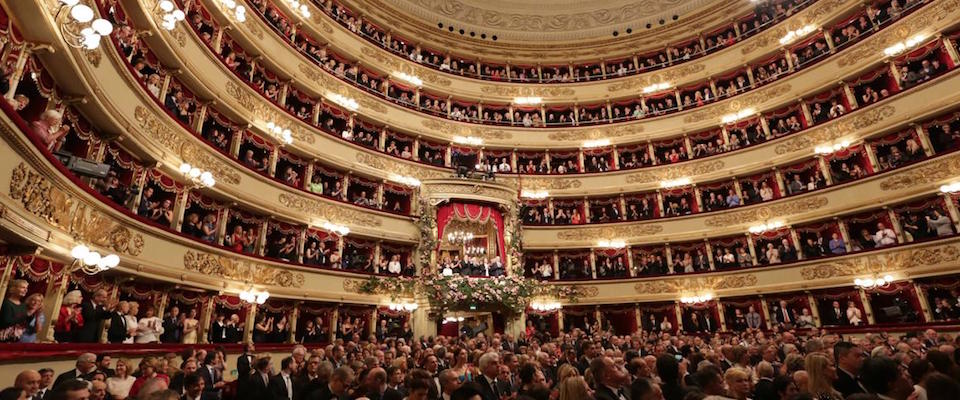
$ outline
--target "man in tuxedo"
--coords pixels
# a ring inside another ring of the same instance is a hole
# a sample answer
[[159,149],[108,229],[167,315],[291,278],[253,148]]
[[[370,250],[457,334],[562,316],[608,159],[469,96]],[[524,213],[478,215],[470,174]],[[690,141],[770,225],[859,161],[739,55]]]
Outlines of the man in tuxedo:
[[703,317],[703,321],[702,325],[705,332],[713,332],[717,329],[709,313],[705,313]]
[[253,369],[250,374],[243,380],[239,382],[239,394],[238,399],[243,400],[252,400],[273,399],[269,384],[271,375],[270,374],[271,365],[269,357],[262,357],[257,359],[253,365]]
[[441,385],[439,373],[439,363],[438,358],[434,355],[428,355],[422,367],[430,374],[431,378],[428,383],[432,387],[431,392],[434,393],[441,393]]
[[104,373],[107,378],[115,376],[115,369],[111,368],[112,360],[111,356],[107,354],[99,354],[97,357],[97,370]]
[[499,372],[500,362],[500,357],[498,353],[493,352],[489,352],[482,355],[479,360],[479,367],[481,375],[476,380],[480,387],[482,400],[499,400],[501,396],[500,390],[497,383],[497,377]]
[[623,387],[623,383],[629,381],[628,377],[624,375],[621,369],[617,367],[613,360],[608,357],[600,356],[591,361],[590,366],[590,372],[594,378],[595,386],[595,399],[600,400],[630,400],[630,393]]
[[81,314],[84,324],[76,331],[75,341],[81,343],[95,343],[99,341],[100,330],[102,321],[111,318],[112,314],[106,305],[108,295],[105,289],[97,289],[94,293],[91,299],[86,300],[81,303]]
[[298,398],[298,388],[294,381],[299,366],[293,356],[284,358],[281,362],[281,372],[270,378],[268,385],[269,389],[275,400],[294,400]]
[[366,392],[366,397],[372,400],[402,400],[403,396],[398,390],[388,387],[387,382],[387,373],[383,368],[377,367],[370,370],[364,378],[362,389]]
[[831,308],[827,314],[830,319],[831,325],[849,325],[845,311],[841,307],[839,301],[833,301]]
[[180,311],[177,306],[172,306],[162,321],[162,325],[164,329],[164,333],[161,335],[160,339],[162,343],[181,343],[181,334],[182,330],[178,325],[180,324],[179,317]]
[[118,305],[117,310],[111,313],[110,319],[110,323],[107,334],[109,344],[110,343],[121,343],[125,340],[131,337],[131,327],[128,327],[125,316],[129,311],[129,303],[125,302],[119,302]]
[[16,376],[14,383],[14,387],[24,391],[28,399],[35,400],[33,399],[39,400],[43,398],[39,397],[36,397],[40,389],[41,381],[41,376],[39,372],[32,370],[24,370]]
[[50,391],[52,389],[52,385],[54,381],[54,371],[49,368],[43,368],[38,371],[40,375],[40,383],[39,388],[34,398],[30,400],[43,400]]
[[343,366],[335,369],[331,375],[329,383],[314,391],[305,398],[308,400],[348,400],[348,389],[353,384],[354,378],[354,372],[349,366]]
[[254,344],[251,342],[245,344],[243,353],[238,357],[237,362],[238,380],[246,377],[250,374],[251,368],[255,360],[255,348]]
[[224,314],[218,313],[215,320],[211,325],[209,337],[211,343],[228,343],[227,332],[227,323]]
[[753,329],[757,329],[761,328],[762,323],[762,319],[760,314],[756,311],[754,306],[750,305],[748,311],[745,316],[745,318],[747,323],[747,327]]
[[834,354],[837,370],[837,378],[834,382],[834,388],[842,394],[844,398],[856,393],[865,393],[866,391],[860,382],[859,375],[860,371],[865,359],[865,355],[862,349],[852,343],[843,341],[845,342],[839,342],[834,345]]
[[591,340],[584,340],[581,344],[581,351],[583,355],[575,366],[576,366],[581,375],[584,374],[589,367],[591,361],[596,355],[596,347]]
[[210,396],[210,392],[205,390],[205,380],[198,374],[192,373],[184,376],[183,381],[183,393],[180,398],[180,400],[211,400],[215,398]]
[[182,395],[182,394],[186,393],[186,377],[189,375],[196,375],[200,380],[204,379],[197,373],[198,369],[198,365],[196,359],[192,358],[189,358],[181,364],[181,371],[177,372],[171,379],[168,388]]
[[776,316],[775,317],[777,322],[782,325],[794,325],[796,321],[795,316],[792,310],[790,310],[785,300],[780,300],[776,308],[775,312]]
[[230,318],[227,324],[226,332],[227,343],[238,343],[241,341],[243,332],[242,329],[242,324],[239,320],[239,316],[236,314],[231,314]]
[[204,390],[208,393],[207,396],[214,399],[219,399],[221,395],[221,390],[225,384],[222,380],[222,377],[217,374],[216,369],[216,352],[208,352],[204,358],[203,365],[199,369],[199,374],[204,381]]
[[94,372],[96,372],[97,368],[96,364],[97,356],[92,353],[83,353],[77,359],[75,369],[63,373],[58,376],[54,382],[52,389],[67,381],[79,379],[89,381]]
[[440,385],[440,397],[436,400],[451,400],[452,393],[461,387],[462,383],[459,378],[456,372],[450,369],[446,369],[441,372],[439,377]]

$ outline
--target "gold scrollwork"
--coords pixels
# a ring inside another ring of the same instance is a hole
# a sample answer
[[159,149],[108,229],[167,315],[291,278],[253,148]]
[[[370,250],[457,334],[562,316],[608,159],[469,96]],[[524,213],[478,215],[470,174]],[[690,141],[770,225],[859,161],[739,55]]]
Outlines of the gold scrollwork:
[[692,163],[688,165],[680,165],[628,175],[626,178],[626,183],[647,183],[684,177],[690,177],[719,171],[725,167],[725,163],[720,160],[707,161]]
[[684,118],[684,123],[693,123],[713,119],[719,119],[724,115],[736,113],[790,92],[793,87],[789,84],[774,84],[753,92],[733,98],[728,102],[717,103],[713,106],[706,106],[704,109],[692,112]]
[[622,82],[618,82],[607,86],[608,92],[617,92],[621,91],[636,90],[654,84],[666,82],[674,82],[683,80],[687,76],[702,72],[706,70],[706,65],[702,63],[694,63],[692,64],[683,64],[679,66],[647,75],[642,75]]
[[575,241],[583,241],[634,237],[657,234],[663,231],[663,226],[659,224],[632,224],[627,226],[607,227],[601,227],[581,229],[569,229],[558,232],[556,237],[560,240]]
[[610,129],[570,130],[561,130],[549,134],[548,139],[556,141],[570,141],[600,139],[623,137],[639,134],[644,131],[644,127],[638,124],[617,125]]
[[783,25],[777,26],[765,31],[748,41],[741,50],[742,54],[746,55],[758,49],[764,49],[769,47],[776,43],[788,32],[799,28],[808,24],[819,24],[821,19],[831,13],[838,8],[848,3],[848,0],[823,0],[815,3],[805,10],[789,25]]
[[582,182],[578,179],[561,178],[557,179],[541,178],[521,178],[523,179],[522,183],[525,188],[533,190],[561,190],[576,189],[582,187]]
[[811,148],[823,143],[874,125],[894,115],[896,110],[892,105],[886,105],[885,106],[869,110],[848,120],[842,120],[812,130],[806,134],[801,134],[797,137],[791,138],[778,145],[774,148],[776,154],[781,155],[797,151],[809,150]]
[[422,125],[426,128],[446,133],[452,135],[470,136],[485,139],[507,140],[512,138],[512,134],[501,129],[487,128],[469,127],[453,123],[431,119],[422,119]]
[[960,173],[960,157],[956,156],[951,156],[948,158],[938,160],[926,165],[904,172],[883,180],[880,184],[881,190],[886,191],[898,190],[933,184],[933,183],[951,178]]
[[303,286],[305,279],[303,274],[285,269],[253,262],[199,252],[187,251],[184,257],[184,265],[187,270],[197,272],[205,275],[235,280],[257,284],[299,288]]
[[896,251],[883,254],[861,256],[833,262],[822,263],[802,268],[801,273],[802,277],[807,280],[874,274],[895,271],[908,270],[913,268],[955,262],[960,259],[960,247],[953,245],[936,246]]
[[804,198],[784,203],[758,207],[711,217],[707,218],[704,222],[705,225],[713,227],[723,227],[761,221],[809,212],[823,207],[828,204],[828,198],[823,196]]
[[634,287],[637,293],[646,294],[658,294],[675,293],[680,294],[707,291],[742,288],[756,285],[758,281],[756,274],[736,274],[716,277],[681,278],[677,279],[650,280],[636,283]]
[[566,87],[550,86],[545,87],[513,86],[486,85],[481,87],[481,92],[488,95],[494,95],[506,97],[549,97],[572,96],[577,92],[571,88]]
[[405,163],[388,160],[383,157],[363,152],[356,152],[356,161],[373,169],[402,176],[408,176],[423,180],[424,179],[432,179],[443,178],[449,176],[447,172],[417,166],[411,165]]
[[945,18],[951,17],[956,9],[960,8],[960,0],[946,0],[936,2],[897,22],[898,26],[885,29],[860,45],[847,50],[837,61],[837,65],[841,67],[851,66],[882,53],[884,49],[899,42],[906,40],[914,35],[923,27],[928,27]]
[[279,201],[283,206],[300,212],[312,214],[318,218],[327,219],[333,222],[344,223],[348,222],[352,224],[360,225],[370,227],[380,227],[383,223],[381,218],[366,213],[351,209],[347,207],[330,204],[326,204],[322,201],[304,198],[286,193],[279,194]]

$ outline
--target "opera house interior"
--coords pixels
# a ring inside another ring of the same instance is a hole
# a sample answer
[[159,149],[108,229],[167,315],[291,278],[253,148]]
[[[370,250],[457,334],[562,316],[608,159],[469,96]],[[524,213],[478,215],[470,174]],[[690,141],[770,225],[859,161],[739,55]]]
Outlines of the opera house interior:
[[960,400],[960,8],[960,0],[152,0],[0,0],[0,400],[589,400]]

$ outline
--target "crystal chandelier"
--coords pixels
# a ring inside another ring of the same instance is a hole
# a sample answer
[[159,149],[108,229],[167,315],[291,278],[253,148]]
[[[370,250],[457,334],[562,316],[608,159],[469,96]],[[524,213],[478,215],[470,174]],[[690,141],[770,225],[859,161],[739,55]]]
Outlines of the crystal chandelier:
[[448,242],[455,244],[463,244],[470,241],[474,238],[474,233],[462,230],[455,230],[447,233],[447,238]]

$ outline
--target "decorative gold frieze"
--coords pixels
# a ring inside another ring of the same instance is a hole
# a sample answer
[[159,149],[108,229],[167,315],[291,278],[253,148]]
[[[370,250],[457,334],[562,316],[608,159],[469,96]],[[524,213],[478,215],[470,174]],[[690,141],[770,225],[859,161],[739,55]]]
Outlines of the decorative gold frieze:
[[422,125],[426,128],[442,132],[448,135],[470,136],[483,139],[500,140],[512,139],[512,134],[501,129],[469,126],[433,119],[422,119]]
[[579,179],[561,178],[554,179],[542,178],[520,178],[522,185],[525,189],[536,190],[561,190],[576,189],[581,187],[582,183]]
[[9,192],[10,197],[21,204],[27,211],[75,237],[82,242],[110,249],[124,254],[139,255],[142,251],[144,243],[142,235],[132,231],[107,215],[80,202],[56,186],[44,176],[36,172],[22,162],[12,171]]
[[569,241],[586,241],[608,239],[627,238],[657,234],[663,231],[663,226],[659,224],[643,224],[633,224],[621,226],[617,226],[586,228],[582,229],[574,228],[567,229],[557,232],[557,239]]
[[468,181],[464,183],[444,183],[448,181],[434,182],[425,182],[421,187],[421,197],[434,199],[461,194],[493,199],[498,199],[509,204],[516,200],[516,193],[515,189],[507,186],[472,183]]
[[934,26],[939,21],[953,16],[956,9],[960,8],[960,0],[941,0],[926,6],[902,20],[896,22],[898,26],[885,29],[879,32],[871,38],[843,52],[842,56],[837,59],[837,66],[842,67],[852,66],[866,59],[872,59],[877,56],[883,54],[884,49],[897,43],[908,39],[922,31],[924,27]]
[[721,170],[725,167],[725,163],[720,160],[705,161],[689,163],[663,168],[653,168],[649,171],[642,172],[628,175],[626,178],[626,183],[648,183],[707,174]]
[[842,119],[811,130],[807,133],[803,133],[790,138],[774,147],[776,154],[781,155],[797,151],[808,151],[816,146],[877,124],[887,118],[893,116],[896,110],[892,105],[884,105],[884,106],[853,115],[846,119]]
[[330,18],[321,13],[317,13],[313,14],[313,20],[314,25],[319,26],[322,31],[327,34],[331,34],[334,32],[333,27],[326,21]]
[[735,289],[753,286],[757,284],[758,280],[756,274],[736,274],[714,277],[706,277],[684,278],[672,279],[668,278],[655,280],[650,280],[636,283],[634,287],[636,292],[642,294],[657,294],[676,293],[679,295],[686,293],[699,292],[729,289]]
[[225,87],[226,92],[253,116],[267,122],[272,122],[286,127],[291,130],[291,134],[295,141],[311,144],[315,143],[315,135],[300,128],[298,123],[288,118],[287,114],[279,112],[272,107],[260,96],[251,94],[248,89],[241,86],[232,81],[228,81]]
[[373,99],[366,94],[340,81],[325,73],[319,72],[319,67],[302,63],[297,66],[300,72],[307,76],[308,80],[319,84],[325,89],[329,91],[354,100],[359,104],[362,109],[372,111],[383,114],[387,113],[387,107],[378,99]]
[[371,47],[365,46],[361,48],[361,53],[367,57],[372,58],[378,62],[387,66],[395,71],[406,73],[417,76],[423,81],[437,86],[448,87],[452,84],[452,81],[438,73],[425,68],[420,67],[410,62],[401,61],[400,58],[391,56],[380,50],[375,49]]
[[960,173],[960,156],[949,156],[948,158],[940,159],[914,169],[901,173],[896,174],[881,181],[880,186],[881,190],[886,191],[898,190],[929,185],[952,178]]
[[703,63],[687,63],[650,74],[642,75],[606,86],[609,92],[616,92],[630,90],[638,90],[647,86],[667,82],[675,82],[682,81],[687,76],[702,72],[706,70],[706,65]]
[[[384,295],[389,295],[393,298],[406,297],[413,297],[415,294],[415,284],[411,282],[402,283],[401,278],[372,278],[363,280],[357,279],[343,279],[343,290],[350,293]],[[375,282],[385,284],[372,284]]]
[[390,160],[385,156],[379,156],[363,152],[357,152],[355,157],[357,162],[373,169],[402,176],[407,176],[416,178],[421,180],[426,179],[435,179],[448,177],[450,173],[437,170],[426,167],[408,164],[400,161]]
[[264,35],[262,30],[257,24],[256,18],[247,18],[245,25],[250,33],[258,39],[262,41],[264,39]]
[[767,102],[776,97],[789,93],[792,89],[791,84],[773,84],[752,92],[739,96],[733,98],[728,101],[717,103],[712,106],[706,106],[687,115],[684,119],[684,123],[694,123],[714,119],[718,120],[725,115],[737,113],[743,110],[754,107],[764,102]]
[[152,113],[142,106],[136,106],[134,117],[138,122],[141,129],[147,133],[155,140],[165,147],[180,155],[183,161],[211,172],[216,178],[220,182],[236,185],[240,183],[241,175],[232,167],[211,154],[212,150],[200,146],[188,140],[184,140],[181,136],[162,121],[156,118]]
[[882,254],[868,254],[831,262],[820,263],[802,268],[801,274],[805,280],[821,279],[876,274],[913,269],[917,267],[934,265],[946,263],[952,263],[960,260],[960,247],[953,245],[941,245],[928,247],[894,251]]
[[337,223],[346,223],[370,227],[380,227],[383,223],[381,218],[368,213],[352,209],[348,206],[340,205],[328,204],[322,201],[309,199],[286,193],[280,193],[279,198],[280,204],[293,210],[305,213],[312,214],[311,216]]
[[637,124],[627,124],[623,125],[614,125],[607,129],[598,129],[580,130],[576,129],[560,130],[549,134],[548,139],[556,141],[571,141],[584,140],[605,139],[629,136],[640,134],[644,131],[643,125]]
[[303,274],[274,266],[212,254],[191,251],[187,251],[183,258],[184,265],[187,270],[210,276],[256,284],[299,288],[303,286],[305,279]]
[[754,207],[739,211],[725,213],[707,218],[704,222],[705,225],[713,227],[723,227],[753,222],[760,222],[808,212],[824,207],[828,204],[828,198],[823,196],[815,196],[767,206]]
[[554,85],[540,86],[512,86],[490,85],[483,85],[480,90],[485,94],[507,97],[552,97],[573,96],[576,92],[571,88]]

